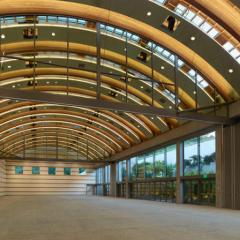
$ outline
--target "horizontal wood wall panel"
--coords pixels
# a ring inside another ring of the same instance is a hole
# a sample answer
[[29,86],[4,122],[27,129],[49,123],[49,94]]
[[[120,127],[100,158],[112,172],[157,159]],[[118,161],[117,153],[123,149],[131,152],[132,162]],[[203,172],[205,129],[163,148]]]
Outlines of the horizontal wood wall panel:
[[[79,168],[87,168],[84,165],[75,163],[73,164],[58,162],[59,163],[45,162],[41,162],[25,161],[21,162],[17,161],[6,162],[6,185],[5,191],[6,195],[12,196],[17,195],[86,195],[86,184],[95,184],[95,174],[92,169],[83,175],[79,175]],[[32,175],[32,166],[36,166],[40,167],[40,175]],[[15,174],[15,166],[23,166],[23,174]],[[56,175],[48,175],[48,167],[56,167]],[[64,167],[71,167],[71,176],[65,176],[64,174]]]
[[6,181],[6,165],[4,160],[0,160],[0,196],[4,196],[5,195]]

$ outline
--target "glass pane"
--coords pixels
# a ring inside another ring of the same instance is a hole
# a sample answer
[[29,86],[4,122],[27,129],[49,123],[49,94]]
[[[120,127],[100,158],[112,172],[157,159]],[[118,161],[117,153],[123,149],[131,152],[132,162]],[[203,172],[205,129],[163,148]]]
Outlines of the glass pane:
[[193,138],[184,142],[184,174],[185,176],[189,176],[198,175],[198,157],[199,159],[198,153],[198,149],[197,138]]
[[145,158],[145,177],[148,178],[152,178],[154,175],[154,165],[153,158],[153,154],[147,154]]
[[144,171],[145,173],[144,168],[144,155],[137,157],[137,166],[138,170],[137,173],[137,178],[140,179],[144,179]]
[[137,175],[137,166],[136,157],[132,158],[130,160],[130,178],[131,180],[135,180]]
[[200,172],[202,175],[209,174],[215,174],[216,172],[216,165],[215,152],[216,148],[215,143],[215,132],[213,132],[208,134],[207,134],[200,137]]
[[54,167],[49,167],[48,170],[48,174],[51,175],[56,175],[56,168]]
[[126,177],[126,161],[122,161],[122,172],[121,170],[122,176],[122,180],[125,181]]
[[172,146],[167,147],[166,153],[167,161],[167,175],[168,177],[172,177],[176,176],[176,145],[172,145]]
[[64,175],[71,175],[71,168],[64,168]]
[[35,175],[39,175],[40,173],[40,167],[39,167],[35,166],[37,167],[32,167],[32,174]]
[[80,175],[86,172],[86,169],[84,168],[79,168],[79,175]]
[[15,169],[15,173],[18,174],[23,174],[23,167],[21,166],[16,166]]
[[160,149],[160,150],[155,151],[155,171],[156,177],[165,177],[166,175],[166,165],[165,158],[164,149]]

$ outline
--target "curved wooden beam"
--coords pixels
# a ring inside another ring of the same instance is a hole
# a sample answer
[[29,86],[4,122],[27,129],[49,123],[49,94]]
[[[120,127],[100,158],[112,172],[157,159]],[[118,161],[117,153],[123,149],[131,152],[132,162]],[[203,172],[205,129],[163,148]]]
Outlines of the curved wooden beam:
[[[142,139],[143,140],[147,137],[136,127],[131,123],[127,121],[117,114],[114,113],[109,111],[103,110],[99,110],[98,113],[104,117],[104,119],[106,118],[106,122],[105,120],[103,121],[108,123],[107,119],[110,119],[120,127],[115,129],[117,129],[125,127],[129,133],[133,136],[138,140]],[[23,102],[19,102],[10,104],[5,106],[0,109],[0,117],[5,117],[4,115],[9,114],[7,113],[16,114],[16,110],[17,111],[24,109],[28,109],[33,106],[38,107],[43,107],[41,106],[50,107],[55,107],[58,109],[65,109],[66,107],[60,105],[46,104],[48,103],[41,104],[33,102],[29,102],[25,101]],[[68,105],[67,109],[72,109],[71,112],[75,112],[78,113],[80,109],[79,107],[69,106]],[[83,111],[87,111],[88,115],[93,116],[93,114],[97,112],[96,111],[89,109],[85,108],[85,110],[83,107]]]
[[188,47],[167,34],[147,24],[122,14],[104,9],[84,4],[55,0],[41,0],[41,4],[36,0],[27,1],[25,0],[2,0],[0,3],[0,12],[7,15],[16,14],[43,14],[41,13],[51,14],[73,16],[108,23],[133,32],[152,40],[162,45],[183,58],[188,63],[193,66],[204,76],[209,79],[227,101],[235,100],[239,98],[239,94],[235,91],[227,80],[212,66],[205,60]]

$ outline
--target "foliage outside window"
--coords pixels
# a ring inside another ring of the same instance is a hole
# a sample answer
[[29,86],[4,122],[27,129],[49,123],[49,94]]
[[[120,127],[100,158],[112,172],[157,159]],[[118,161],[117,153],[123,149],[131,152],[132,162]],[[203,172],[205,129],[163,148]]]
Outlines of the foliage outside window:
[[23,166],[15,166],[15,174],[23,174]]
[[32,167],[32,174],[35,175],[39,175],[40,173],[40,167],[36,166]]
[[49,167],[48,170],[48,175],[56,175],[56,168],[54,167]]
[[184,141],[184,176],[205,175],[211,174],[215,174],[216,172],[215,150],[215,132],[214,132],[195,138]]
[[65,168],[64,169],[64,175],[70,176],[71,174],[71,168],[67,167]]

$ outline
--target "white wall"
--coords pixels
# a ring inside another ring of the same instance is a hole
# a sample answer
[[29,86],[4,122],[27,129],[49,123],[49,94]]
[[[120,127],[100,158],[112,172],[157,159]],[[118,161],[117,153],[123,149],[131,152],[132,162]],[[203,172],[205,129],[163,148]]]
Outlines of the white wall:
[[[58,162],[59,163],[37,162],[28,162],[30,161],[22,162],[17,161],[15,162],[11,161],[7,161],[6,164],[6,190],[5,188],[6,195],[86,195],[86,184],[95,184],[95,173],[93,172],[82,175],[78,174],[80,166],[84,168],[81,164],[75,163],[71,163],[73,164]],[[24,170],[23,175],[15,174],[15,166],[23,166]],[[40,175],[32,175],[32,166],[40,166]],[[64,176],[64,167],[71,167],[72,171],[70,176]],[[56,167],[56,175],[48,175],[48,167]]]
[[5,160],[0,160],[0,196],[4,196],[5,194],[6,177],[5,162]]

